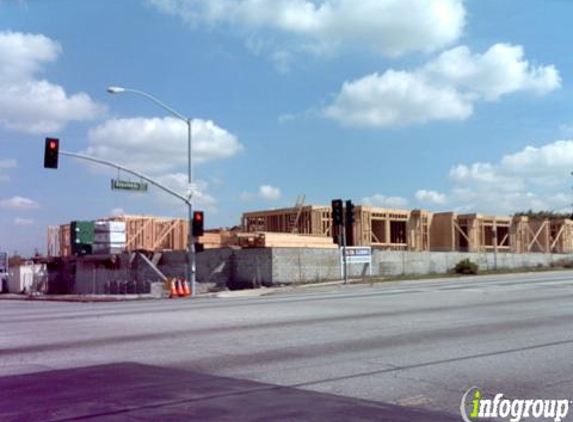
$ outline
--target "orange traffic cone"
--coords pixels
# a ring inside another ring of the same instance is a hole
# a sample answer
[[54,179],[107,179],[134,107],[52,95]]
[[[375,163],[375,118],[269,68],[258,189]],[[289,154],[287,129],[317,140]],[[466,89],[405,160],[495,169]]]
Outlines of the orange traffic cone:
[[177,284],[177,280],[175,279],[171,279],[170,282],[170,290],[171,288],[170,298],[174,298],[178,297],[178,293],[176,285]]
[[178,296],[183,297],[185,296],[185,293],[183,287],[183,283],[181,280],[177,279],[177,292]]
[[184,280],[183,283],[184,295],[186,296],[190,296],[191,294],[190,287],[188,282]]

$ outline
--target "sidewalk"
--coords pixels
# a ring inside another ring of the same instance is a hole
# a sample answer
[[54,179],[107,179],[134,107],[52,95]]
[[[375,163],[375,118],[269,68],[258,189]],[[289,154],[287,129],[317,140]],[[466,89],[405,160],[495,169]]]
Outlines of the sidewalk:
[[149,300],[158,299],[158,297],[147,294],[104,295],[47,295],[41,294],[31,295],[25,294],[5,293],[0,295],[0,300],[38,301],[61,302],[119,302],[139,300]]
[[[217,292],[201,293],[194,298],[222,298],[220,299],[258,297],[303,289],[321,288],[339,286],[353,286],[360,285],[400,283],[431,282],[451,281],[457,279],[470,281],[474,279],[486,277],[514,278],[538,273],[536,272],[525,272],[521,273],[480,274],[482,275],[431,277],[425,278],[413,275],[411,279],[394,279],[390,277],[386,281],[382,276],[373,281],[366,279],[350,279],[346,285],[343,280],[315,283],[282,285],[273,287],[263,287],[254,289],[234,290],[229,290]],[[61,302],[121,302],[143,300],[152,300],[167,299],[151,294],[98,295],[44,295],[40,294],[34,295],[6,293],[0,295],[0,300],[50,301]],[[541,274],[562,274],[564,270],[544,271]],[[194,299],[190,297],[181,297],[172,300]]]

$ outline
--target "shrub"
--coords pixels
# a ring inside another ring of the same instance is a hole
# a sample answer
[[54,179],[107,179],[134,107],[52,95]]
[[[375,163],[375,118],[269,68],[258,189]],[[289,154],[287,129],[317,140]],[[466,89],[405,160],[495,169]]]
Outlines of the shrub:
[[552,267],[559,268],[573,268],[573,260],[565,258],[564,258],[557,260],[550,263],[551,268]]
[[477,274],[478,272],[478,264],[475,263],[466,258],[457,263],[454,269],[456,273],[461,274]]

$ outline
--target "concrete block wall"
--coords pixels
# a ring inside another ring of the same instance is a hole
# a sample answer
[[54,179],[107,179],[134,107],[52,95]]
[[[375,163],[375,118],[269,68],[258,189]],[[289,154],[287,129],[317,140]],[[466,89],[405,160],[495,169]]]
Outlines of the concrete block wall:
[[301,283],[316,282],[324,280],[329,280],[340,279],[340,256],[337,249],[320,249],[298,248],[272,248],[272,282],[277,284],[288,283]]
[[231,267],[232,271],[230,284],[235,284],[239,286],[246,285],[253,283],[261,285],[270,285],[274,282],[273,277],[273,261],[272,257],[273,249],[250,249],[234,250],[231,256]]
[[[480,270],[489,270],[495,268],[495,258],[493,253],[434,252],[410,252],[380,251],[374,250],[373,255],[373,274],[382,276],[387,275],[444,273],[455,267],[458,262],[464,259],[469,259],[478,264]],[[573,259],[573,255],[555,254],[525,254],[497,253],[497,267],[510,269],[527,267],[548,266],[553,262],[563,259]]]
[[[273,248],[269,249],[245,249],[241,250],[223,249],[208,250],[197,254],[197,268],[198,292],[205,292],[214,286],[234,288],[249,287],[255,285],[292,284],[341,279],[340,255],[338,249]],[[100,261],[78,260],[75,275],[70,265],[61,266],[57,273],[50,273],[50,280],[57,278],[62,286],[51,293],[99,294],[138,293],[163,292],[162,279],[144,263],[130,262],[130,256],[126,254],[118,257],[116,264]],[[434,252],[411,252],[374,250],[372,258],[372,276],[385,276],[411,274],[446,273],[460,261],[466,259],[476,262],[481,270],[494,269],[494,255],[490,253]],[[497,268],[509,268],[545,266],[560,260],[573,260],[573,254],[523,254],[497,253]],[[186,264],[187,256],[185,252],[168,252],[163,254],[158,266],[159,270],[167,277],[186,278]],[[369,274],[364,264],[349,265],[349,276],[355,278]]]
[[231,259],[233,252],[231,249],[211,249],[197,254],[196,261],[196,278],[203,284],[208,284],[221,287],[226,286],[228,282],[232,277],[232,259]]

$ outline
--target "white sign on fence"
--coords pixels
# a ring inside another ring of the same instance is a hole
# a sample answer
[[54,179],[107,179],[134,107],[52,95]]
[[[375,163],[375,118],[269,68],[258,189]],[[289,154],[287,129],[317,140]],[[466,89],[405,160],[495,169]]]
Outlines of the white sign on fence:
[[[372,251],[371,247],[360,246],[358,247],[348,247],[340,249],[341,253],[340,255],[341,263],[341,272],[343,271],[342,268],[344,264],[344,258],[343,254],[345,250],[346,260],[348,265],[357,264],[363,264],[367,265],[368,269],[368,274],[372,276]],[[364,276],[364,270],[363,273]]]

